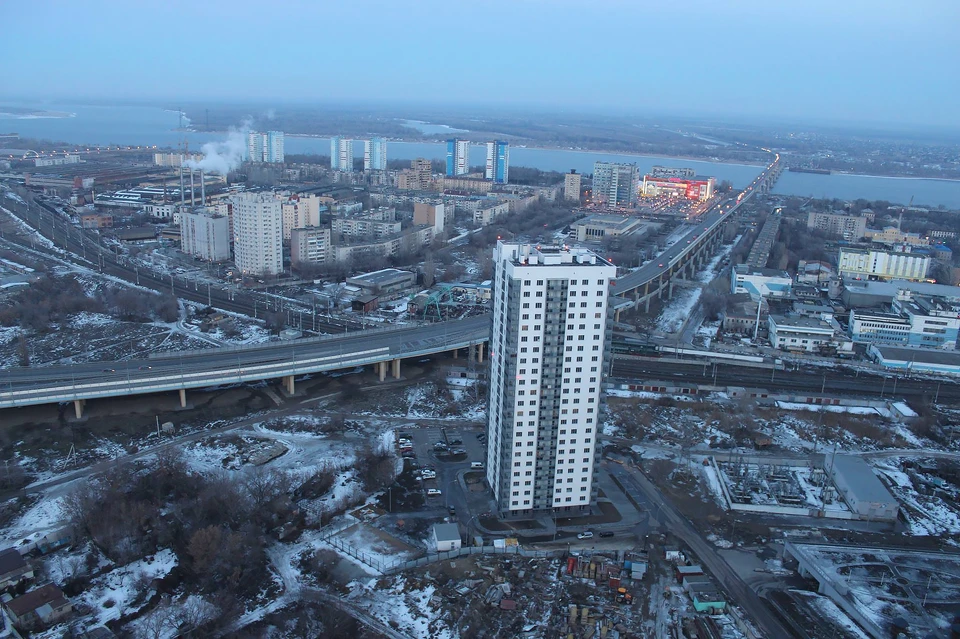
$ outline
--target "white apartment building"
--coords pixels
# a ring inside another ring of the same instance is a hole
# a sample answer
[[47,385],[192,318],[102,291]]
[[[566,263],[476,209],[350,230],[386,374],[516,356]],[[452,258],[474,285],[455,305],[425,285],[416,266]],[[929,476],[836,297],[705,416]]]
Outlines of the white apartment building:
[[364,171],[384,171],[387,167],[387,158],[386,141],[384,138],[376,137],[364,141]]
[[564,199],[571,201],[579,202],[581,193],[581,174],[576,173],[573,169],[569,173],[565,174],[564,181]]
[[808,212],[807,224],[808,228],[821,230],[828,234],[850,240],[860,240],[865,234],[867,218],[862,216],[848,215],[841,213],[835,213],[816,211]]
[[486,226],[490,224],[494,221],[509,214],[510,208],[508,202],[499,202],[491,205],[476,209],[473,214],[473,221],[480,226]]
[[282,272],[282,203],[273,193],[244,193],[233,197],[235,244],[235,262],[241,273],[249,275],[274,275]]
[[214,262],[230,260],[230,242],[229,221],[227,217],[217,214],[213,209],[184,209],[181,213],[181,250],[185,253],[203,260]]
[[922,280],[926,278],[932,257],[925,253],[913,252],[887,251],[871,249],[841,248],[839,253],[838,268],[841,276],[856,279],[895,279]]
[[331,169],[349,172],[353,172],[354,166],[353,140],[336,136],[331,139]]
[[304,196],[296,194],[282,200],[283,230],[283,240],[288,242],[291,238],[291,233],[294,228],[313,227],[320,225],[320,198],[314,194]]
[[598,449],[598,418],[601,388],[609,342],[607,322],[608,288],[617,268],[588,249],[543,247],[499,242],[494,250],[495,275],[493,323],[490,344],[491,375],[488,420],[487,477],[502,516],[524,517],[543,512],[588,510],[596,495],[594,483]]
[[304,264],[324,264],[331,258],[331,229],[315,227],[297,228],[293,229],[291,236],[291,266],[295,269]]

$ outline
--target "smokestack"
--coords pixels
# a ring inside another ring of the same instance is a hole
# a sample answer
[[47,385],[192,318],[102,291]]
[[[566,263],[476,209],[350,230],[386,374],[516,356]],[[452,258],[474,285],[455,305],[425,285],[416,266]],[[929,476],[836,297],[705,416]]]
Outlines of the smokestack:
[[183,169],[183,157],[181,153],[180,176],[180,193],[181,207],[185,205],[185,191]]
[[205,183],[204,174],[203,170],[200,170],[201,194],[201,206],[206,206],[205,191]]
[[194,174],[195,172],[193,166],[190,169],[190,175],[191,197],[191,206],[195,206],[195,187]]

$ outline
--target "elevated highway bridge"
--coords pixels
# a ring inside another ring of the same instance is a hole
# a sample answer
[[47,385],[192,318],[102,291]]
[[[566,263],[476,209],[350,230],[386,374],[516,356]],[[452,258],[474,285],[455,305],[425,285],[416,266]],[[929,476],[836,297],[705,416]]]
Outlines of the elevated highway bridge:
[[[73,402],[78,419],[82,414],[84,403],[90,399],[178,391],[182,407],[186,405],[186,391],[191,389],[282,378],[289,394],[294,392],[295,376],[369,365],[374,366],[382,381],[389,372],[399,378],[401,360],[445,352],[459,353],[462,349],[481,363],[490,332],[490,315],[420,326],[369,330],[338,335],[259,345],[196,351],[122,362],[78,364],[37,368],[10,369],[0,372],[0,409],[51,403]],[[648,310],[651,298],[671,295],[675,280],[692,277],[721,243],[722,228],[737,209],[757,192],[766,193],[783,170],[778,156],[738,197],[725,200],[700,219],[688,235],[646,266],[620,277],[611,284],[614,310],[644,304]],[[222,300],[213,299],[214,307]]]

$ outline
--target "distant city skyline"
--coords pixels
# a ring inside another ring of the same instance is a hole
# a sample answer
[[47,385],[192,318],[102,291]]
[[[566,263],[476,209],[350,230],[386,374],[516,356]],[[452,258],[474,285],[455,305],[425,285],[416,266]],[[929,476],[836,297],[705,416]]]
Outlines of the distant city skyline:
[[[222,0],[199,4],[133,5],[105,0],[77,3],[42,1],[3,5],[7,49],[23,52],[0,67],[6,99],[177,101],[203,100],[288,102],[289,86],[299,86],[297,102],[351,102],[402,105],[419,104],[548,109],[557,112],[654,114],[724,119],[736,117],[788,120],[956,127],[954,110],[960,98],[958,84],[949,81],[960,62],[960,41],[953,32],[960,19],[960,4],[947,0],[913,3],[859,0],[773,3],[750,0],[730,3],[690,0],[677,15],[660,3],[619,1],[594,7],[566,0],[495,1],[478,5],[427,1],[416,3],[353,3],[278,5],[256,14],[257,29],[278,33],[312,23],[341,25],[323,32],[327,49],[348,52],[336,65],[306,66],[295,62],[312,56],[313,42],[300,38],[282,38],[277,46],[252,50],[227,46],[231,34],[243,34],[253,16]],[[460,41],[475,44],[476,65],[443,55],[442,39],[451,25],[457,25]],[[568,82],[571,65],[589,69],[589,82],[579,87]],[[502,31],[501,46],[489,50],[482,45],[491,32]],[[174,38],[183,46],[159,47]]]

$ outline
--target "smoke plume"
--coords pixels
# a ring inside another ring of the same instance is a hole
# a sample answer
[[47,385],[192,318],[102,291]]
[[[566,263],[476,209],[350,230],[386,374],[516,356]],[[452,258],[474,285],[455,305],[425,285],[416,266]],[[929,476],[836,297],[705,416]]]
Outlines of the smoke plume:
[[200,147],[204,157],[199,161],[187,160],[183,163],[184,167],[209,173],[216,173],[224,176],[241,165],[246,151],[247,134],[251,126],[251,120],[244,120],[239,129],[231,128],[225,141],[209,142]]

